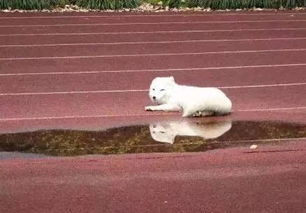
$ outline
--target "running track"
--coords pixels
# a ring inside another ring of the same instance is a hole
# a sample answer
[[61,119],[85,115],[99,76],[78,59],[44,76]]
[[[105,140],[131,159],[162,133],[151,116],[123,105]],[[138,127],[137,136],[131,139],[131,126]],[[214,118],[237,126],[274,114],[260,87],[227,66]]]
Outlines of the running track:
[[[54,128],[99,129],[127,124],[146,123],[155,120],[179,117],[179,113],[167,113],[145,112],[143,107],[150,104],[147,90],[152,79],[157,76],[174,76],[178,83],[205,86],[216,86],[222,88],[234,102],[234,111],[230,119],[282,120],[306,123],[306,12],[288,12],[262,12],[174,14],[169,13],[152,15],[136,14],[71,13],[57,14],[0,14],[0,124],[2,133]],[[214,153],[200,154],[139,155],[93,158],[79,158],[48,160],[44,159],[28,160],[3,160],[0,164],[0,176],[2,191],[0,195],[0,212],[43,212],[96,212],[145,212],[199,212],[205,208],[208,212],[302,212],[306,210],[305,165],[305,140],[267,149],[276,153],[260,151],[248,155],[244,149],[221,150]],[[49,202],[54,203],[52,208],[47,207]],[[30,190],[32,196],[26,196]]]

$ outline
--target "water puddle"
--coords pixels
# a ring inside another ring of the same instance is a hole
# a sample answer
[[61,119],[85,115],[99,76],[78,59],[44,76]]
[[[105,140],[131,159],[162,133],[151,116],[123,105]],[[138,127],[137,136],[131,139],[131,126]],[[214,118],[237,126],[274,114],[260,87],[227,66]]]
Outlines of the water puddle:
[[302,138],[306,137],[306,124],[291,123],[267,121],[215,121],[211,122],[199,121],[181,120],[179,121],[171,121],[159,122],[146,125],[127,126],[99,131],[57,130],[43,130],[32,132],[5,134],[0,134],[0,153],[9,153],[14,152],[32,154],[36,154],[44,156],[69,156],[97,154],[147,153],[158,152],[200,152],[214,149],[232,147],[245,146],[249,146],[253,144],[275,144],[284,143],[287,139]]

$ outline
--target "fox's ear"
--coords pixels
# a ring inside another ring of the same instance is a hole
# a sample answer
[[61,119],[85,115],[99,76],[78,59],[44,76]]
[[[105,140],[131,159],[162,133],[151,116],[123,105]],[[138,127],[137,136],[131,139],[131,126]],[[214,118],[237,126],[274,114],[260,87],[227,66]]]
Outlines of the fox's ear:
[[170,76],[169,79],[174,82],[175,81],[173,76]]

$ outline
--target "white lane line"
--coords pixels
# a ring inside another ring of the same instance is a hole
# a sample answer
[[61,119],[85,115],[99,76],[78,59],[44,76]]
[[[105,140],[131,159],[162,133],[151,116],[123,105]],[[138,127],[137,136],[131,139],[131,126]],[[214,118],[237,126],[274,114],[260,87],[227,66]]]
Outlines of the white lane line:
[[145,89],[141,89],[137,90],[104,90],[86,91],[72,91],[54,92],[37,92],[19,93],[0,93],[0,96],[24,96],[41,95],[55,95],[78,94],[92,94],[109,93],[124,93],[141,92],[146,92],[149,90]]
[[[71,91],[51,92],[34,92],[4,93],[0,93],[0,96],[24,96],[43,95],[58,95],[79,94],[91,94],[112,93],[124,93],[143,92],[147,92],[150,90],[146,89],[136,89],[132,90],[104,90],[84,91]],[[252,88],[256,88],[277,87],[287,87],[298,86],[302,86],[306,85],[306,81],[302,83],[291,83],[273,84],[255,85],[251,85],[231,86],[215,86],[222,89],[233,89]]]
[[222,29],[218,30],[214,29],[215,30],[175,30],[153,31],[143,31],[113,32],[101,32],[69,33],[18,33],[0,34],[0,37],[24,36],[62,36],[66,35],[70,36],[75,35],[127,35],[132,34],[130,35],[137,34],[160,34],[191,33],[204,33],[225,32],[246,32],[251,31],[249,32],[258,31],[302,31],[306,30],[306,28],[304,27],[295,27],[293,28],[258,28],[260,29],[255,28],[235,29]]
[[301,82],[303,83],[287,83],[275,84],[271,84],[255,85],[251,85],[235,86],[221,86],[218,88],[227,89],[232,89],[249,88],[257,88],[274,87],[281,87],[298,86],[302,86],[306,85],[306,82]]
[[[47,120],[68,119],[78,119],[99,118],[103,118],[124,117],[147,117],[151,116],[170,115],[178,115],[178,113],[174,112],[162,113],[156,112],[156,113],[126,114],[106,115],[85,115],[65,116],[61,116],[31,117],[11,118],[0,118],[0,122],[13,121],[18,121],[37,120]],[[282,111],[302,110],[306,110],[306,106],[298,106],[298,107],[278,108],[257,109],[252,109],[238,110],[232,111],[235,112],[254,112],[259,111],[257,112]]]
[[274,108],[258,109],[252,109],[238,110],[233,111],[236,112],[234,111],[238,112],[254,112],[269,111],[284,111],[299,110],[306,110],[306,106],[304,107],[305,106],[301,106],[299,107],[295,107],[279,108]]
[[299,64],[285,64],[265,65],[261,65],[239,66],[217,67],[208,67],[186,68],[181,68],[159,69],[151,69],[129,70],[105,70],[101,71],[97,70],[89,71],[78,71],[56,72],[49,72],[27,73],[0,73],[0,77],[13,76],[30,76],[35,75],[33,76],[40,75],[72,75],[89,74],[93,74],[114,73],[128,73],[149,72],[172,72],[187,71],[191,71],[212,70],[220,70],[235,69],[264,68],[285,67],[302,67],[306,66],[306,63],[303,63]]
[[100,15],[64,15],[66,16],[54,14],[47,16],[1,16],[0,19],[23,19],[21,20],[28,19],[56,19],[77,18],[103,18],[118,19],[126,17],[148,17],[152,18],[157,17],[182,17],[186,18],[191,17],[199,17],[222,16],[282,16],[282,15],[294,17],[295,16],[301,16],[306,15],[306,13],[302,12],[297,12],[293,13],[283,12],[251,12],[243,13],[245,12],[239,13],[240,12],[233,13],[225,11],[217,11],[219,12],[195,14],[197,13],[196,12],[192,14],[193,13],[185,13],[183,12],[179,13],[165,14],[161,14],[153,13],[128,15],[120,13],[112,12],[107,13],[109,14],[103,13]]
[[69,24],[42,24],[20,25],[0,25],[0,28],[20,28],[51,27],[62,27],[79,26],[77,27],[86,26],[119,26],[140,25],[172,25],[189,24],[187,25],[194,24],[229,24],[250,23],[270,23],[281,22],[279,23],[288,22],[305,22],[306,20],[304,19],[291,20],[289,19],[282,19],[278,20],[248,20],[242,21],[244,20],[228,21],[180,21],[174,22],[176,21],[168,22],[141,22],[119,23],[87,23],[79,24],[81,23]]
[[185,56],[200,55],[221,54],[233,54],[254,53],[260,53],[281,52],[301,52],[306,51],[306,48],[296,48],[292,49],[274,49],[252,50],[230,51],[218,51],[198,52],[194,53],[190,52],[182,53],[155,53],[137,54],[107,55],[98,55],[86,56],[82,55],[78,56],[57,56],[35,57],[21,57],[17,58],[13,57],[4,58],[0,58],[0,61],[7,61],[28,60],[37,60],[68,59],[79,59],[100,58],[108,58],[129,57],[140,57],[171,56]]
[[261,41],[272,41],[293,40],[306,40],[306,37],[278,37],[276,38],[265,38],[243,39],[218,39],[196,40],[180,40],[158,41],[146,41],[124,42],[111,42],[107,43],[103,42],[95,43],[66,43],[38,44],[14,44],[0,45],[0,49],[2,47],[47,47],[68,46],[88,46],[109,45],[130,45],[151,44],[166,44],[187,43],[203,43],[208,42],[206,43],[213,42],[240,42]]

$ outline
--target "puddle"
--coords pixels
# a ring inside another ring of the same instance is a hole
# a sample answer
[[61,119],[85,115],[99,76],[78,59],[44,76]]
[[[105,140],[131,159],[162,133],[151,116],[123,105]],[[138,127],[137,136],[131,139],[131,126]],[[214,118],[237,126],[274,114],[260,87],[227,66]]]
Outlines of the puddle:
[[209,122],[199,121],[182,120],[178,121],[172,121],[155,123],[148,125],[127,126],[100,131],[56,130],[44,130],[32,132],[8,134],[0,134],[0,153],[9,152],[29,153],[47,156],[70,156],[96,154],[148,153],[155,152],[200,152],[214,149],[241,146],[249,146],[254,143],[259,144],[274,144],[285,143],[282,139],[291,138],[302,138],[306,137],[306,124],[301,124],[266,121],[265,122],[253,121],[219,121]]

